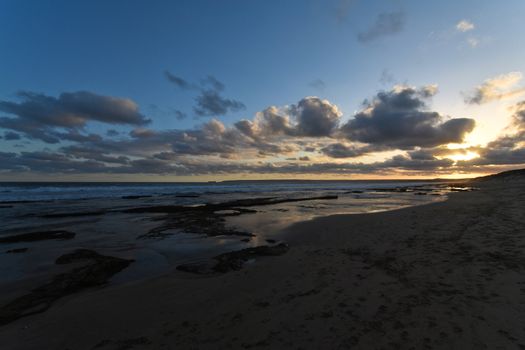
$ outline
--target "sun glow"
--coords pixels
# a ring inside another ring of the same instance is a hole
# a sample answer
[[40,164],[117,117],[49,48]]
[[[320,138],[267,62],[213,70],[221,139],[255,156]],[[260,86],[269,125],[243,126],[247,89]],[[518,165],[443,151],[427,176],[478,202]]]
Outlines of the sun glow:
[[456,162],[459,161],[466,161],[479,157],[479,154],[475,152],[470,151],[466,151],[466,152],[459,153],[455,153],[449,154],[443,157],[443,158],[447,158],[452,160]]

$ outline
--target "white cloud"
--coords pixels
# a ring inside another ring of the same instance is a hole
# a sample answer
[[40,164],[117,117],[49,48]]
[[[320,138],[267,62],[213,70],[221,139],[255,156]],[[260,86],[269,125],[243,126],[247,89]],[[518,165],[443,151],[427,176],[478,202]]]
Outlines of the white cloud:
[[475,28],[475,25],[471,22],[467,20],[461,20],[461,21],[457,23],[456,28],[458,31],[465,32],[472,30]]
[[502,74],[486,80],[480,85],[475,88],[474,91],[465,97],[465,102],[472,104],[480,104],[492,101],[515,97],[525,94],[525,88],[519,87],[517,86],[523,77],[522,73],[516,71],[505,74]]
[[480,44],[480,40],[476,38],[472,37],[471,37],[467,39],[467,42],[470,47],[475,48]]

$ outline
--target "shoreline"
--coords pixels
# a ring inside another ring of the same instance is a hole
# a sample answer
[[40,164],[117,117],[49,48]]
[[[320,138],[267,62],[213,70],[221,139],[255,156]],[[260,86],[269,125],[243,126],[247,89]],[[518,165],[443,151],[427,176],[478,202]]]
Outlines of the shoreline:
[[89,290],[61,299],[44,313],[24,318],[0,328],[0,342],[13,349],[50,348],[90,349],[114,349],[127,344],[139,349],[181,347],[210,349],[220,347],[247,348],[258,346],[308,348],[374,348],[378,347],[397,348],[462,348],[476,346],[491,348],[498,346],[518,347],[525,343],[523,335],[525,291],[523,249],[525,245],[524,223],[518,213],[525,204],[523,183],[506,183],[501,185],[483,185],[480,191],[452,194],[447,201],[377,213],[326,216],[295,224],[286,230],[291,249],[283,256],[263,258],[239,271],[205,277],[176,272],[146,281]]

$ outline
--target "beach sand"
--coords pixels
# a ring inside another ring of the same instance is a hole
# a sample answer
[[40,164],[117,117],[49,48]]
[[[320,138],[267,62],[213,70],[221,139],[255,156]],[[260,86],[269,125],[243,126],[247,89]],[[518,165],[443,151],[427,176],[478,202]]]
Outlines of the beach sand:
[[479,191],[452,194],[447,201],[386,212],[360,215],[335,215],[298,223],[286,229],[290,250],[282,256],[258,258],[238,271],[208,276],[197,275],[176,271],[150,280],[86,290],[58,300],[45,312],[19,319],[0,328],[0,349],[221,349],[225,348],[322,349],[525,349],[525,181],[514,179],[510,181],[496,180],[477,184]]

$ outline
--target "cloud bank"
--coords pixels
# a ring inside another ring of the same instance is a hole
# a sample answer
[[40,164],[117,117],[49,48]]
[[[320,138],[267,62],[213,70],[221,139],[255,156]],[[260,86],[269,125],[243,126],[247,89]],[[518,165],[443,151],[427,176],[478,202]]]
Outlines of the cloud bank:
[[[283,106],[270,106],[255,114],[253,118],[240,120],[229,126],[214,118],[191,129],[156,130],[147,127],[149,120],[139,112],[137,104],[128,99],[103,96],[88,92],[64,93],[57,98],[31,93],[20,94],[19,101],[1,101],[0,109],[9,115],[0,119],[1,128],[6,129],[3,138],[13,140],[28,138],[56,144],[55,148],[48,150],[0,153],[0,173],[107,174],[149,174],[183,176],[196,175],[245,174],[383,174],[404,171],[414,174],[449,172],[453,169],[461,171],[482,166],[491,162],[517,162],[522,153],[525,113],[525,102],[516,106],[514,121],[515,134],[503,138],[486,149],[475,149],[481,156],[477,161],[458,163],[446,157],[448,143],[460,143],[475,126],[474,119],[446,117],[430,109],[430,101],[438,91],[435,85],[419,87],[397,86],[390,90],[382,91],[364,101],[361,110],[345,118],[338,106],[328,100],[315,96],[307,96],[292,104]],[[109,126],[120,124],[131,128],[128,134],[111,129],[102,134],[90,134],[85,131],[86,124],[94,122],[104,123]],[[207,91],[222,92],[225,88],[221,82],[210,76],[198,83],[200,93]],[[388,151],[398,154],[374,158],[383,160],[363,161],[364,156],[382,154]],[[177,87],[192,89],[191,83],[174,79]]]

